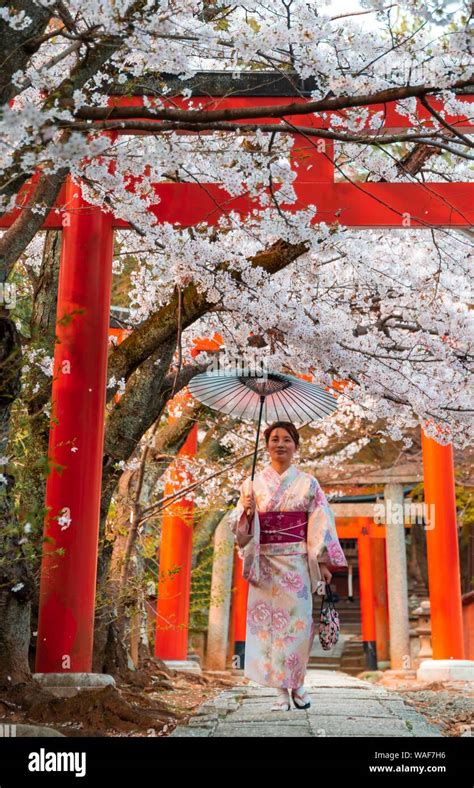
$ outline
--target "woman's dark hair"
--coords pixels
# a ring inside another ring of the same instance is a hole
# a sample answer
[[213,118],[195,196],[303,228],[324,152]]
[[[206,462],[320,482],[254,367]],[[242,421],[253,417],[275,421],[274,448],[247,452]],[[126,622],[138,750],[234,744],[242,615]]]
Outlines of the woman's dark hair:
[[283,428],[290,434],[296,445],[297,448],[299,445],[300,436],[298,431],[292,422],[284,421],[276,421],[266,428],[264,432],[265,440],[267,447],[269,440],[270,436],[273,430],[277,428]]

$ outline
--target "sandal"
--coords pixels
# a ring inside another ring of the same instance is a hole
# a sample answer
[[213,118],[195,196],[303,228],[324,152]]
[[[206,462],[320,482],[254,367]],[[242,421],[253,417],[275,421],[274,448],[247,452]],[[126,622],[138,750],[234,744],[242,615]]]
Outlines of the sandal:
[[276,701],[273,705],[270,710],[273,711],[290,711],[291,707],[289,700],[281,699]]
[[[291,696],[294,704],[296,708],[301,709],[308,709],[311,705],[309,697],[304,690],[301,694],[295,689],[291,689]],[[298,704],[297,700],[301,701],[302,705]]]

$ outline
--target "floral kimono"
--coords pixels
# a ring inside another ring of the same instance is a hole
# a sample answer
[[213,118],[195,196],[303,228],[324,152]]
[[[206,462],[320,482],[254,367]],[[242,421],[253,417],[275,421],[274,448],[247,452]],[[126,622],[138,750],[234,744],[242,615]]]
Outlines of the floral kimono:
[[[325,588],[318,563],[325,562],[330,568],[347,567],[347,562],[338,539],[334,517],[326,498],[316,478],[292,465],[281,475],[269,464],[253,478],[253,487],[256,504],[256,511],[250,527],[243,505],[243,497],[250,492],[252,482],[250,478],[245,479],[240,488],[240,498],[229,522],[243,563],[243,575],[249,584],[244,675],[264,686],[294,688],[302,686],[315,632],[313,617],[313,593],[324,594]],[[305,520],[305,530],[301,529],[298,542],[289,536],[298,532],[284,525],[288,515]],[[265,518],[265,527],[274,526],[272,541],[268,540],[261,524]]]

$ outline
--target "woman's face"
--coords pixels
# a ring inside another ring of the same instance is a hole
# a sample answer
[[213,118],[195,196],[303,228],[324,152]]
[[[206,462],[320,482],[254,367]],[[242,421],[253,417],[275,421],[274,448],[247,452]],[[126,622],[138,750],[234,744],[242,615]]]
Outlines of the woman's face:
[[267,446],[271,459],[281,463],[287,462],[291,463],[292,459],[297,447],[292,437],[286,429],[279,427],[271,431]]

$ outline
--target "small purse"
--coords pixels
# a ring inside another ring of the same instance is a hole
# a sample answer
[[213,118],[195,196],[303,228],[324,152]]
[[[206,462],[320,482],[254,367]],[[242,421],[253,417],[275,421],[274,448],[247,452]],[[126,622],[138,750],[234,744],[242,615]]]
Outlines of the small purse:
[[335,607],[334,600],[331,590],[330,585],[325,583],[326,593],[322,600],[320,612],[319,633],[319,638],[322,648],[325,650],[331,649],[338,642],[340,631],[340,627],[339,614]]

